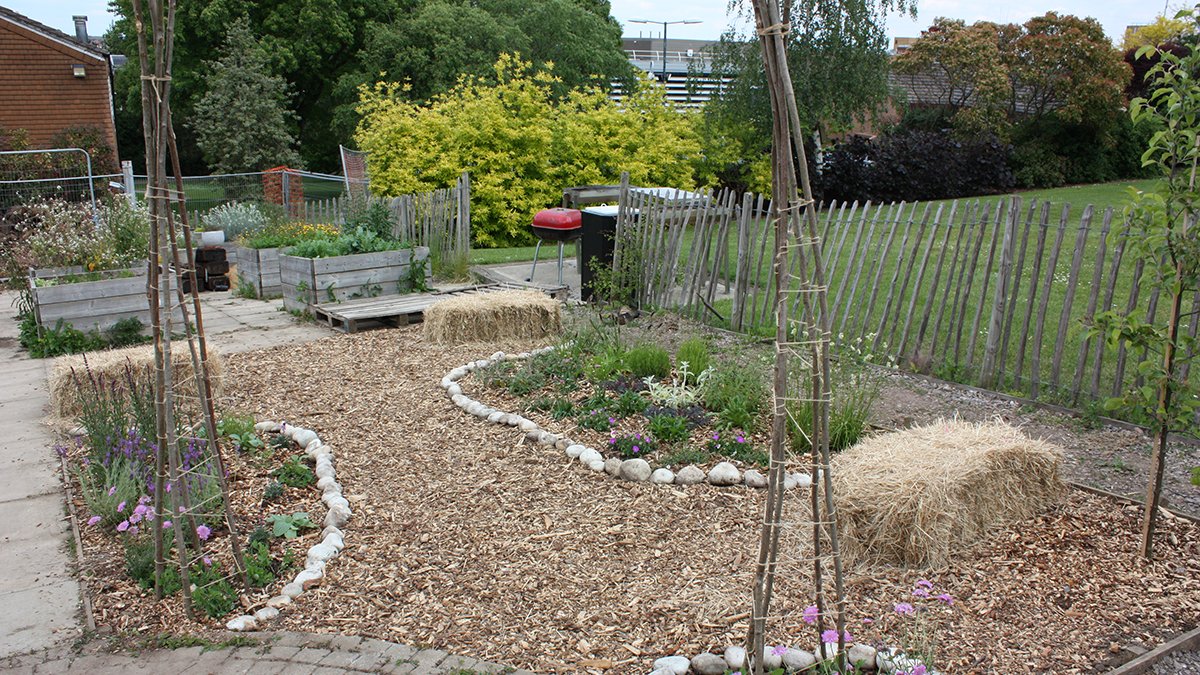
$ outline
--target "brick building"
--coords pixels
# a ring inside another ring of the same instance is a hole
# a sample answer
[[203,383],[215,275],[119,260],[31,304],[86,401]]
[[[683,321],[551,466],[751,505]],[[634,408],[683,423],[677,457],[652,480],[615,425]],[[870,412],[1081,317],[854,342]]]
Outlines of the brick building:
[[99,129],[113,149],[112,157],[116,157],[116,138],[112,97],[112,73],[109,56],[96,42],[87,37],[85,17],[76,17],[76,37],[44,25],[0,5],[0,128],[25,130],[31,148],[50,147],[54,136],[67,128],[85,126]]

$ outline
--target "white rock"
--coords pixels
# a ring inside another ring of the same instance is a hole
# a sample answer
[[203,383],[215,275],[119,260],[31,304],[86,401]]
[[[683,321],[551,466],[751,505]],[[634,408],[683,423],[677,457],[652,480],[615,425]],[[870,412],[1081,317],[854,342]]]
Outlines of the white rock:
[[648,462],[639,458],[634,458],[623,461],[620,468],[620,473],[621,477],[627,480],[637,482],[644,482],[650,479],[652,474],[652,470]]
[[769,670],[773,670],[782,667],[782,654],[775,654],[772,647],[768,646],[764,655],[763,660],[764,667]]
[[249,615],[241,615],[227,622],[226,629],[233,631],[253,631],[257,629],[257,624],[255,618]]
[[254,619],[259,622],[268,622],[278,617],[280,613],[279,609],[268,606],[259,609],[254,615]]
[[676,478],[674,472],[667,468],[659,468],[653,472],[650,478],[651,482],[655,484],[672,484]]
[[320,438],[315,438],[304,446],[305,453],[311,455],[317,453],[320,448],[327,447]]
[[571,440],[560,436],[554,443],[555,448],[561,451],[565,451],[566,449],[574,444]]
[[876,664],[880,671],[887,673],[892,673],[898,670],[910,671],[917,666],[923,664],[921,660],[907,655],[902,652],[883,649],[877,652],[876,657]]
[[741,482],[741,476],[739,471],[736,466],[729,462],[720,462],[709,471],[707,479],[710,484],[720,486],[734,485]]
[[444,389],[450,389],[448,388],[455,383],[448,377],[444,376],[440,382],[440,386]]
[[342,535],[338,533],[330,533],[323,538],[321,543],[332,547],[339,552],[344,548],[344,539]]
[[744,481],[747,487],[758,489],[766,488],[768,485],[768,479],[760,472],[753,469],[748,469],[744,475]]
[[558,439],[557,435],[546,431],[540,431],[538,434],[538,442],[543,445],[553,446]]
[[730,646],[724,650],[723,656],[729,669],[737,671],[742,669],[746,663],[746,653],[745,649],[739,646]]
[[352,514],[348,509],[334,507],[329,510],[323,522],[326,526],[331,525],[339,528],[345,525],[349,520]]
[[619,477],[621,473],[622,460],[614,457],[615,458],[609,458],[605,460],[605,472],[615,477]]
[[598,460],[603,465],[604,460],[602,455],[594,449],[585,447],[578,456],[579,463],[589,466]]
[[323,491],[328,487],[337,486],[336,480],[332,478],[322,478],[317,481],[316,486]]
[[321,571],[310,569],[306,569],[299,572],[292,583],[299,584],[304,590],[308,590],[313,587],[319,586],[324,575]]
[[450,397],[454,405],[461,407],[465,401],[470,400],[464,395],[460,393]]
[[875,648],[866,644],[854,644],[848,650],[848,659],[851,665],[853,665],[859,670],[875,670],[877,653]]
[[803,650],[789,648],[782,656],[783,664],[786,669],[790,671],[800,671],[810,667],[817,663],[816,657],[810,652]]
[[[817,659],[829,659],[837,655],[839,650],[838,646],[836,642],[824,643],[816,649],[813,652]],[[823,647],[824,651],[820,648]]]
[[314,431],[307,429],[297,429],[292,436],[293,439],[299,446],[304,447],[308,445],[311,441],[319,439],[317,435]]
[[261,433],[277,432],[280,427],[279,422],[263,421],[255,424],[254,428],[256,432]]
[[649,675],[674,675],[673,671],[666,669],[657,669],[652,671]]
[[456,381],[463,378],[467,375],[467,370],[463,367],[459,367],[452,369],[448,375],[447,375],[451,380]]
[[477,369],[484,368],[490,365],[489,360],[485,359],[481,359],[472,363],[473,369]]
[[301,584],[295,583],[294,582],[285,585],[281,590],[281,594],[291,599],[295,598],[302,594],[304,590]]
[[335,472],[330,464],[325,464],[323,465],[318,465],[314,471],[314,472],[318,479],[327,478],[335,478]]
[[676,484],[683,485],[692,485],[700,483],[704,481],[706,476],[703,470],[693,465],[689,465],[682,468],[676,475],[675,480]]
[[498,410],[488,415],[487,420],[488,422],[493,424],[500,423],[503,417],[508,414]]
[[326,561],[338,554],[338,549],[330,545],[320,543],[313,546],[308,550],[306,558],[306,567],[311,567],[315,562],[322,561]]
[[292,598],[285,595],[279,595],[271,598],[266,601],[266,606],[277,608],[283,607],[292,603]]
[[505,355],[504,351],[497,351],[490,356],[489,359],[491,362],[495,362],[504,359]]
[[565,451],[567,456],[573,459],[579,458],[586,448],[586,447],[580,444],[572,444],[567,447]]
[[327,526],[322,530],[321,535],[322,540],[332,534],[334,534],[340,537],[344,537],[344,533],[339,528],[331,526]]
[[524,417],[516,414],[510,413],[508,418],[505,422],[508,426],[518,427],[523,423],[527,421]]
[[518,426],[520,430],[527,433],[537,431],[539,430],[537,423],[531,420],[525,419],[520,422]]
[[663,670],[674,675],[686,675],[691,665],[691,661],[686,657],[677,655],[660,658],[654,661],[653,666],[655,670]]
[[726,663],[724,658],[711,653],[706,652],[698,655],[692,659],[691,664],[693,670],[699,675],[723,675],[726,670]]
[[587,465],[590,470],[596,472],[605,472],[605,462],[602,460],[596,460],[591,462]]

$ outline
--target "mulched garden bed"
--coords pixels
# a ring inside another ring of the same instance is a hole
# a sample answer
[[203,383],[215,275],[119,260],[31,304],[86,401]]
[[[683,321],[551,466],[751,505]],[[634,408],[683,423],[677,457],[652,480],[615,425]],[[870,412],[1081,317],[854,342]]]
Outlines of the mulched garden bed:
[[[447,370],[500,349],[513,353],[530,345],[427,346],[416,327],[344,336],[230,357],[231,408],[253,411],[261,419],[289,419],[311,426],[337,450],[338,478],[355,509],[345,552],[331,563],[322,587],[303,596],[278,620],[281,628],[364,635],[439,648],[545,672],[645,672],[657,656],[722,648],[744,640],[762,493],[701,485],[684,488],[630,483],[592,474],[553,449],[525,443],[522,432],[468,418],[448,401],[437,383]],[[1000,531],[946,569],[920,572],[891,569],[852,575],[848,588],[852,634],[865,641],[896,628],[891,604],[903,600],[919,577],[957,598],[955,605],[937,616],[944,673],[1091,672],[1104,669],[1129,644],[1151,645],[1200,622],[1200,528],[1188,522],[1165,518],[1154,563],[1137,558],[1138,510],[1077,491],[1047,515]],[[808,603],[808,569],[797,560],[784,564],[769,641],[810,648],[815,637],[799,616]],[[123,609],[140,617],[124,624],[178,629],[177,620],[126,601]],[[797,531],[784,547],[802,558],[805,536]]]

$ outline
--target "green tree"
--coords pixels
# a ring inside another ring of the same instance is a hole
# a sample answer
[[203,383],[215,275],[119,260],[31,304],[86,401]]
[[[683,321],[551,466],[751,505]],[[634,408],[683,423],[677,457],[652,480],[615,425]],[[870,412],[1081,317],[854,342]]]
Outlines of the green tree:
[[[1200,162],[1200,85],[1192,75],[1200,70],[1200,54],[1194,46],[1182,57],[1168,50],[1157,53],[1159,61],[1149,74],[1154,83],[1151,98],[1134,100],[1130,113],[1135,120],[1149,120],[1161,125],[1143,156],[1144,165],[1155,167],[1165,178],[1154,190],[1136,194],[1124,226],[1128,253],[1144,264],[1143,286],[1168,299],[1166,317],[1149,322],[1113,311],[1097,316],[1094,332],[1107,336],[1111,345],[1123,340],[1146,355],[1137,368],[1138,379],[1124,397],[1108,401],[1111,408],[1123,408],[1153,421],[1154,440],[1143,520],[1141,551],[1145,558],[1152,557],[1157,514],[1160,502],[1168,437],[1173,430],[1196,431],[1196,412],[1200,405],[1200,392],[1187,375],[1188,363],[1196,354],[1194,331],[1180,331],[1185,316],[1183,299],[1200,291],[1200,239],[1196,235],[1200,213],[1197,167]],[[1154,46],[1141,47],[1139,56],[1156,51]]]
[[241,17],[231,25],[224,40],[222,57],[206,64],[205,93],[197,103],[189,125],[197,133],[197,143],[210,167],[221,173],[252,172],[283,164],[295,165],[301,160],[294,149],[295,142],[290,128],[296,116],[287,109],[287,84],[282,78],[271,73],[267,53],[254,36],[246,19]]
[[492,77],[464,77],[454,89],[424,104],[414,102],[402,84],[381,84],[363,88],[356,141],[369,153],[372,189],[381,194],[398,194],[449,186],[462,171],[471,172],[473,236],[479,246],[502,246],[530,242],[529,222],[536,211],[559,203],[562,187],[595,182],[615,182],[626,169],[636,183],[692,187],[691,162],[699,147],[690,118],[666,103],[661,86],[643,78],[620,107],[599,89],[575,90],[562,99],[553,94],[558,82],[551,73],[506,53],[496,61]]

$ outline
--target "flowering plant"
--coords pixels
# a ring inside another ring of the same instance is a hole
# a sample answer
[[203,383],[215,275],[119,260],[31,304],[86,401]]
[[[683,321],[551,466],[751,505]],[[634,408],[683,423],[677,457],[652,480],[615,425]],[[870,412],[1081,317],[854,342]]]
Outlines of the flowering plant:
[[643,458],[655,450],[655,444],[649,437],[639,433],[618,435],[614,431],[609,440],[609,445],[620,457],[626,459]]

